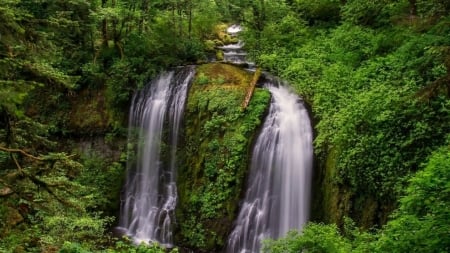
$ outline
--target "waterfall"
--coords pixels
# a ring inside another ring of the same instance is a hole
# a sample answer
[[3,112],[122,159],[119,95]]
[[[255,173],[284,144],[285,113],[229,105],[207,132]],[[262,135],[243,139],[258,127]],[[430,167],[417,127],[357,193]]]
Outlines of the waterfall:
[[312,176],[312,161],[313,157],[312,136],[312,130],[307,110],[298,96],[281,84],[271,81],[264,86],[272,93],[272,100],[268,116],[265,121],[261,132],[257,139],[253,150],[246,194],[233,230],[228,239],[227,252],[234,253],[261,252],[261,241],[265,238],[271,238],[275,239],[286,235],[288,231],[293,229],[300,230],[307,221],[309,214],[310,192]]
[[[240,65],[245,66],[250,70],[254,71],[255,65],[255,63],[247,61],[247,54],[243,48],[244,44],[243,42],[239,40],[238,42],[223,46],[218,48],[222,50],[224,54],[224,62],[226,62]],[[229,27],[228,26],[227,32],[230,36],[235,37],[244,29],[239,25],[233,25]]]
[[[129,146],[136,142],[137,148],[128,151],[127,172],[127,179],[122,192],[119,229],[123,234],[131,237],[136,244],[143,242],[148,243],[155,241],[167,247],[171,247],[173,243],[172,230],[174,219],[174,211],[177,200],[177,191],[175,182],[176,164],[176,154],[179,130],[184,108],[189,83],[194,75],[194,67],[187,67],[164,73],[152,81],[142,90],[134,93],[129,119]],[[168,138],[168,145],[163,145],[165,138]]]

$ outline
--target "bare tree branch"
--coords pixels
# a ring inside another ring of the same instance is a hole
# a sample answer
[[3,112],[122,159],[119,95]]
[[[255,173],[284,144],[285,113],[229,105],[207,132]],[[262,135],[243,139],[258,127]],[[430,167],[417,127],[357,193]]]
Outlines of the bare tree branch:
[[[34,156],[28,153],[23,150],[19,149],[11,149],[4,147],[0,146],[0,150],[3,151],[11,153],[20,153],[25,156],[31,158],[35,160],[43,161],[46,159],[42,159],[44,158]],[[13,159],[15,159],[14,157]],[[17,166],[17,163],[16,164]]]

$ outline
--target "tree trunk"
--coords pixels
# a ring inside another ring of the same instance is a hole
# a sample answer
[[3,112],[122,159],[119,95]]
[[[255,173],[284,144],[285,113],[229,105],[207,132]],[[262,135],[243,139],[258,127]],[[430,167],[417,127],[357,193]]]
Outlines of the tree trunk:
[[[113,39],[114,43],[116,43],[120,40],[120,36],[118,31],[117,30],[118,19],[114,18],[112,21],[113,35]],[[116,4],[116,0],[112,0],[112,6],[110,7],[115,8]]]
[[148,0],[144,0],[142,1],[141,12],[141,17],[139,21],[139,32],[142,33],[145,29],[144,25],[146,20],[148,9],[149,11],[149,2]]
[[175,16],[176,6],[174,1],[172,4],[172,20],[173,34],[177,35],[176,34],[177,29],[176,26],[176,14]]
[[177,25],[179,25],[178,30],[179,28],[179,37],[181,38],[183,37],[182,34],[183,33],[182,28],[183,20],[182,13],[183,15],[182,3],[180,2],[178,2],[177,7],[178,7],[177,11],[178,11],[179,24]]
[[188,38],[191,39],[192,23],[192,1],[189,1],[189,14],[188,12],[189,17],[188,32]]
[[[107,20],[105,17],[102,21],[102,42],[105,47],[109,46],[108,45],[108,37],[107,24]],[[102,0],[102,8],[105,8],[107,3],[107,0]]]
[[416,0],[409,0],[410,6],[410,15],[413,16],[417,16],[417,9]]

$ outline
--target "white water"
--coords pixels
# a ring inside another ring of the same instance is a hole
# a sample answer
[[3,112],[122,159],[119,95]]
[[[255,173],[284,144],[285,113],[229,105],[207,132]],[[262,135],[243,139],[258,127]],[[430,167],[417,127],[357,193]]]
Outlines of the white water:
[[[194,74],[194,67],[187,67],[173,71],[164,73],[147,85],[145,89],[136,93],[133,98],[129,119],[129,143],[137,142],[137,149],[129,151],[127,165],[128,174],[121,201],[121,209],[119,229],[124,234],[132,238],[135,244],[155,242],[167,247],[173,247],[172,228],[174,221],[174,211],[177,200],[177,191],[175,182],[176,164],[176,154],[180,122],[184,109],[188,86]],[[164,137],[163,130],[168,125],[169,131],[168,136],[170,144],[168,164],[163,163],[161,155],[161,144]]]
[[227,33],[231,34],[229,35],[235,35],[233,36],[238,35],[236,34],[242,31],[242,26],[235,24],[227,28]]
[[[249,62],[246,58],[247,54],[243,49],[244,43],[241,41],[237,41],[239,42],[219,47],[223,52],[224,54],[224,61],[236,64],[243,64],[247,65],[249,70],[254,70],[255,65],[253,62]],[[238,25],[235,24],[227,28],[227,33],[232,36],[236,36],[243,30],[242,26]]]
[[308,220],[309,214],[310,194],[312,171],[313,148],[312,143],[312,131],[308,113],[300,99],[286,87],[279,84],[269,83],[265,85],[270,91],[272,95],[272,100],[270,110],[253,150],[251,165],[246,194],[233,230],[228,239],[227,252],[232,253],[256,253],[261,251],[261,241],[265,238],[278,238],[286,235],[288,231],[293,229],[300,230]]

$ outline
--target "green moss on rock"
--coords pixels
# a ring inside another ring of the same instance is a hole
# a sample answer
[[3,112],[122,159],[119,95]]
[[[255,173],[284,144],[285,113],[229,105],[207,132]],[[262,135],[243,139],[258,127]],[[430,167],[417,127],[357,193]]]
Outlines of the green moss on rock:
[[261,124],[270,102],[270,94],[267,90],[257,89],[249,105],[246,110],[242,110],[241,106],[251,82],[252,74],[241,69],[230,65],[216,63],[203,65],[198,68],[194,83],[190,90],[185,115],[185,129],[183,154],[178,176],[179,203],[177,209],[178,230],[176,232],[177,245],[208,252],[220,250],[224,246],[227,237],[237,213],[238,203],[242,194],[249,161],[252,140]]
[[207,40],[203,43],[205,44],[205,49],[208,51],[214,51],[215,49],[216,44],[215,43],[213,40]]
[[72,99],[72,108],[70,113],[69,124],[69,128],[77,132],[105,132],[109,126],[112,121],[112,112],[107,109],[109,109],[106,102],[105,91],[104,89],[96,91],[83,90],[78,97]]
[[329,148],[326,158],[321,165],[321,173],[319,181],[315,186],[314,191],[313,209],[312,211],[314,220],[329,223],[335,223],[340,227],[344,227],[344,218],[349,217],[356,222],[360,228],[368,229],[376,224],[386,224],[389,215],[395,207],[395,203],[388,202],[384,204],[377,201],[375,197],[369,194],[358,192],[353,188],[349,187],[340,177],[338,173],[337,166],[338,158],[342,150],[338,147]]
[[223,61],[224,59],[224,54],[222,50],[217,50],[216,53],[216,60],[219,61]]

